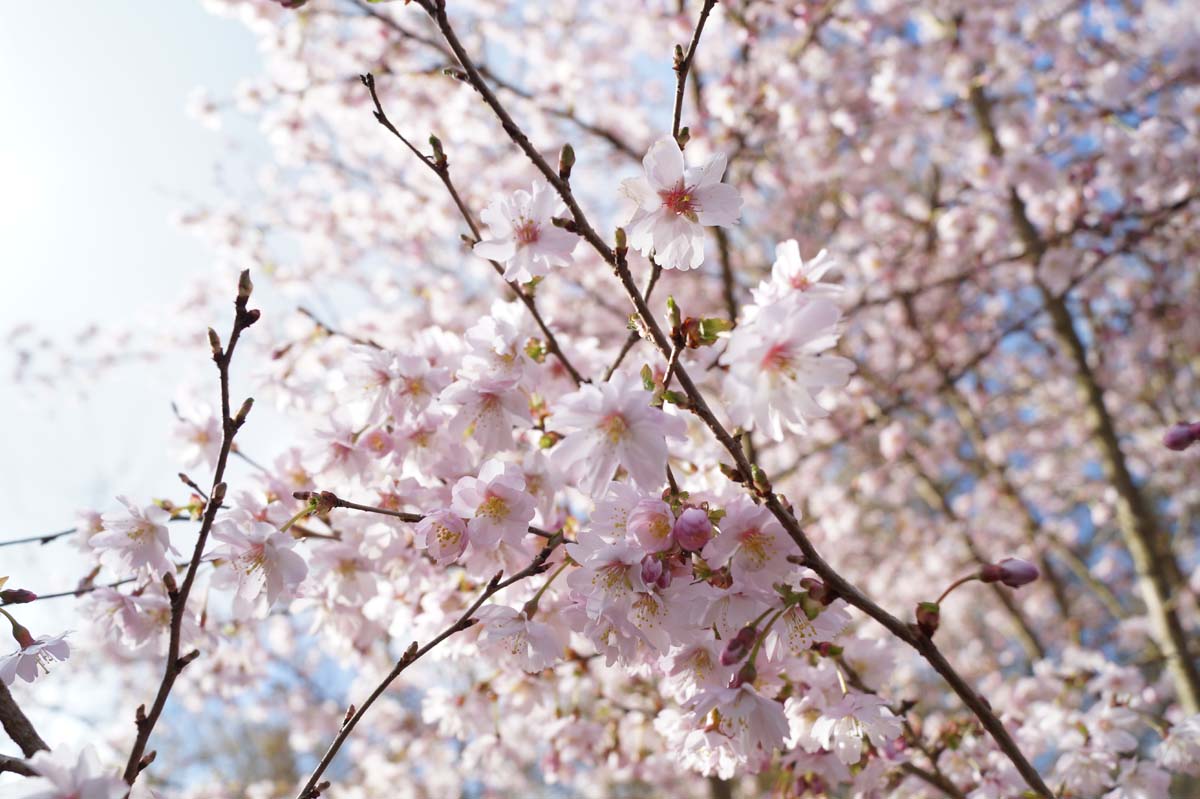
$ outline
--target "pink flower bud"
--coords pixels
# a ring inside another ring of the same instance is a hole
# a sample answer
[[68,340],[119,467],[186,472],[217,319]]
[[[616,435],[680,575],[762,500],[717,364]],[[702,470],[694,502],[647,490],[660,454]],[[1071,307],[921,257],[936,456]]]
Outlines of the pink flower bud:
[[641,562],[641,577],[647,588],[654,586],[661,590],[667,588],[671,584],[673,576],[671,571],[666,566],[663,561],[648,555]]
[[35,642],[31,634],[28,629],[20,625],[14,623],[12,631],[14,637],[22,649],[33,646]]
[[1192,423],[1181,422],[1170,427],[1164,435],[1162,440],[1165,447],[1175,451],[1183,451],[1200,439],[1200,422]]
[[34,601],[38,596],[34,593],[25,589],[10,589],[8,590],[0,590],[0,601],[4,604],[21,604]]
[[627,519],[627,530],[644,550],[651,553],[664,551],[672,546],[671,535],[675,520],[669,505],[661,500],[655,499],[645,499],[638,502],[631,511]]
[[738,662],[746,656],[753,644],[757,635],[757,630],[751,626],[747,626],[740,629],[736,635],[729,640],[719,656],[719,660],[722,665],[728,666]]
[[707,512],[703,508],[689,507],[682,511],[675,523],[672,536],[682,549],[690,551],[699,551],[711,540],[713,528]]
[[1039,571],[1035,565],[1022,559],[1009,557],[1003,559],[995,564],[987,564],[980,571],[980,580],[989,583],[998,581],[1011,588],[1017,588],[1035,581],[1040,575]]

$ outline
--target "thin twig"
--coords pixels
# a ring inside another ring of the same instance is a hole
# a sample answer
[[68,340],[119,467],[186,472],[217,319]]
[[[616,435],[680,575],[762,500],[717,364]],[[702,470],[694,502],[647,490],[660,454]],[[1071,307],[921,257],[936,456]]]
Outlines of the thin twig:
[[[316,498],[320,502],[325,503],[328,507],[349,509],[389,516],[410,523],[416,523],[421,521],[425,518],[423,514],[417,514],[357,503],[345,500],[328,491],[299,491],[293,493],[293,497],[299,500],[306,501]],[[552,539],[555,534],[537,527],[528,526],[528,533],[544,539]]]
[[223,350],[215,332],[209,331],[210,342],[219,374],[223,438],[212,481],[211,500],[207,503],[195,546],[182,584],[176,588],[173,574],[164,576],[170,601],[171,619],[168,647],[163,677],[148,714],[140,705],[136,718],[137,735],[124,771],[124,781],[132,786],[141,771],[150,761],[144,756],[151,734],[165,707],[169,695],[178,676],[197,653],[180,656],[182,625],[187,609],[187,602],[203,557],[204,546],[226,493],[226,485],[223,480],[234,437],[244,423],[252,403],[248,399],[234,415],[230,409],[229,366],[242,331],[254,324],[260,316],[258,309],[248,309],[247,304],[253,287],[247,270],[241,273],[235,303],[235,316],[227,346]]
[[68,529],[53,533],[3,541],[0,541],[0,547],[4,547],[30,543],[46,544],[58,539],[77,532],[78,528],[73,527]]

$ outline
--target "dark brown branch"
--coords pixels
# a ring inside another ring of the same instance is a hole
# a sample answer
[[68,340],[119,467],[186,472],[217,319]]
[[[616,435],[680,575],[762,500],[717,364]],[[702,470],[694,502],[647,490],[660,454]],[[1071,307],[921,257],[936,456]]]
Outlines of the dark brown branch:
[[10,772],[29,777],[33,777],[38,776],[38,772],[33,769],[26,761],[19,758],[4,755],[0,755],[0,773],[6,772]]
[[526,568],[507,579],[501,579],[503,572],[498,572],[489,582],[483,592],[459,618],[434,638],[420,648],[415,640],[403,654],[386,677],[380,682],[364,702],[348,715],[337,735],[306,783],[299,793],[296,799],[311,799],[318,795],[321,778],[345,741],[375,702],[406,669],[442,642],[455,634],[472,626],[477,621],[472,617],[490,597],[507,587],[544,571],[549,557],[563,540],[561,534],[555,534]]
[[11,740],[19,746],[26,758],[31,757],[37,752],[50,749],[37,732],[32,723],[19,707],[6,686],[0,682],[0,723]]
[[248,399],[234,415],[230,402],[229,367],[241,333],[259,319],[259,310],[246,308],[253,287],[247,270],[241,273],[235,303],[235,316],[227,346],[223,348],[216,334],[210,328],[209,335],[213,358],[219,374],[223,438],[210,489],[211,500],[207,503],[195,546],[182,584],[176,588],[172,574],[165,578],[170,599],[171,617],[168,647],[163,677],[148,713],[140,706],[136,718],[137,735],[123,775],[126,783],[132,786],[144,766],[143,760],[150,737],[163,711],[176,679],[192,658],[191,654],[180,657],[182,625],[187,609],[187,602],[203,557],[204,546],[226,493],[224,474],[235,436],[244,422],[252,404]]
[[[806,565],[814,571],[841,597],[864,612],[918,652],[942,677],[975,715],[1036,794],[1046,799],[1053,799],[1053,793],[1023,753],[989,705],[952,666],[929,638],[877,605],[821,558],[794,516],[768,487],[759,487],[755,494],[779,521],[804,554]],[[505,131],[556,189],[572,213],[577,229],[614,271],[647,331],[664,358],[670,358],[671,344],[634,283],[623,253],[614,252],[594,231],[565,181],[561,180],[512,119],[483,79],[449,23],[443,0],[416,0],[433,19],[466,73],[468,79],[496,115]],[[748,479],[756,472],[741,446],[721,424],[686,370],[682,367],[677,370],[677,377],[689,400],[690,408],[705,424],[735,462],[737,471]]]
[[679,139],[681,126],[682,110],[686,89],[687,77],[696,54],[704,26],[710,13],[716,4],[718,0],[705,0],[702,8],[687,52],[675,65],[677,80],[675,99],[673,112],[672,135],[675,139]]

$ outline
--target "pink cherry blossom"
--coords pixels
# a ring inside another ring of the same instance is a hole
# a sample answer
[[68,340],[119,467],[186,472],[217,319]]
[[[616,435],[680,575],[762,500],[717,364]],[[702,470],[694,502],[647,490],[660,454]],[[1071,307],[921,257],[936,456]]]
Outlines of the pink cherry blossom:
[[554,225],[551,218],[566,210],[561,199],[544,181],[534,181],[530,191],[519,190],[510,196],[496,199],[482,212],[481,217],[488,228],[488,238],[473,245],[477,255],[505,264],[504,278],[524,283],[547,274],[551,267],[569,265],[572,261],[571,253],[578,241],[578,237]]
[[561,660],[563,650],[562,635],[553,627],[539,620],[528,618],[524,613],[502,605],[491,604],[483,607],[476,614],[480,627],[480,644],[482,650],[516,658],[517,666],[528,672],[538,672]]
[[444,565],[455,561],[463,554],[469,542],[466,522],[451,511],[443,509],[426,514],[415,527],[414,544],[419,548],[427,550],[438,565]]
[[467,520],[467,533],[472,545],[483,550],[493,548],[502,540],[517,545],[525,536],[535,513],[535,500],[525,490],[524,476],[516,465],[495,460],[489,460],[481,466],[477,477],[463,477],[454,486],[451,510]]
[[117,497],[118,501],[125,506],[125,513],[109,513],[102,516],[104,531],[91,537],[90,544],[112,566],[123,572],[130,572],[148,569],[157,576],[174,571],[174,566],[167,557],[167,553],[179,554],[171,545],[170,538],[166,524],[172,514],[155,504],[140,508],[126,497]]
[[24,799],[120,799],[128,793],[130,788],[121,778],[116,769],[106,769],[102,767],[93,749],[89,746],[76,753],[64,747],[59,747],[52,751],[38,751],[30,759],[30,764],[39,775],[29,786],[34,792],[24,794]]
[[65,639],[67,632],[54,636],[40,636],[35,639],[30,637],[25,633],[19,649],[0,659],[0,682],[10,686],[18,675],[26,682],[32,682],[44,674],[49,673],[49,664],[54,661],[64,661],[70,656],[70,646]]
[[551,419],[552,427],[567,434],[551,452],[551,463],[570,474],[579,489],[590,494],[597,493],[612,480],[618,466],[623,467],[637,487],[651,492],[665,483],[668,452],[667,439],[683,437],[686,427],[684,421],[650,405],[650,397],[635,377],[619,375],[606,383],[585,385],[560,400]]
[[712,711],[715,715],[713,722],[716,729],[729,738],[729,744],[739,756],[745,758],[761,750],[768,754],[781,746],[788,733],[788,723],[781,704],[764,696],[748,683],[736,688],[717,688],[700,692],[693,702],[692,709],[698,716],[705,717]]
[[722,361],[730,367],[725,383],[731,418],[741,426],[758,430],[773,440],[782,441],[786,430],[806,433],[809,420],[825,417],[828,413],[817,401],[817,396],[823,389],[844,387],[854,369],[853,363],[844,357],[823,353],[837,343],[840,312],[836,305],[824,299],[793,295],[758,309],[758,313],[734,330]]
[[647,553],[660,552],[670,548],[673,542],[671,533],[675,524],[675,517],[669,505],[661,500],[643,499],[637,503],[629,514],[627,522],[627,532],[632,535]]
[[770,591],[770,583],[773,577],[781,576],[793,567],[786,561],[786,555],[799,551],[769,510],[740,495],[725,507],[726,513],[719,523],[719,534],[704,547],[702,554],[706,562],[713,568],[729,565],[737,584],[748,584],[751,580],[758,590]]
[[214,575],[214,586],[233,589],[235,613],[241,616],[256,614],[263,615],[278,603],[292,598],[308,572],[305,560],[293,550],[295,539],[289,534],[279,532],[274,525],[262,522],[242,523],[227,519],[214,525],[211,536],[225,545],[214,550],[212,557],[223,562]]
[[813,724],[812,735],[823,747],[833,752],[845,765],[852,765],[860,761],[865,738],[869,738],[872,744],[880,748],[901,733],[901,722],[890,711],[883,700],[874,694],[849,693],[833,705],[821,709],[821,717]]
[[621,183],[621,192],[636,205],[626,223],[630,246],[647,256],[653,255],[663,268],[685,270],[698,268],[704,260],[704,228],[711,226],[732,226],[739,220],[742,201],[735,187],[720,182],[726,166],[726,157],[722,152],[711,156],[702,167],[685,168],[683,153],[674,139],[667,135],[653,144],[643,159],[644,176],[627,179]]

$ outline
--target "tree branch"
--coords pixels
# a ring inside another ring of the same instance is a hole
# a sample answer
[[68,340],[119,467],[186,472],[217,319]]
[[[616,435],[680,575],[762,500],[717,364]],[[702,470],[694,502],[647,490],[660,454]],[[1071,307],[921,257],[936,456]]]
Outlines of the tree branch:
[[38,751],[50,749],[37,732],[33,725],[17,704],[6,686],[0,682],[0,723],[12,741],[18,745],[26,758],[31,757]]
[[319,783],[322,776],[346,740],[374,703],[405,670],[439,644],[455,634],[472,626],[476,620],[472,617],[490,597],[509,586],[545,570],[548,558],[563,541],[561,534],[555,534],[526,568],[507,579],[501,580],[502,572],[498,572],[489,582],[482,593],[459,618],[424,646],[419,647],[414,640],[389,673],[376,687],[361,706],[348,715],[334,740],[302,789],[297,795],[297,799],[315,799],[328,783]]

